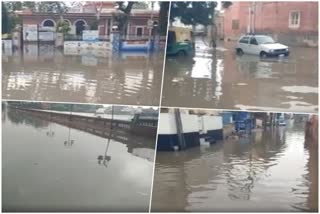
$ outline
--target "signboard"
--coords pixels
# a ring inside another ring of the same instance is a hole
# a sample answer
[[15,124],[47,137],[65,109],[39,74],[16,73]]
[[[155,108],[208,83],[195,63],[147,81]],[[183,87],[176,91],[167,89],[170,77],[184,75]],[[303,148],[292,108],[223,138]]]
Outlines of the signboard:
[[54,32],[39,32],[39,40],[42,41],[54,41]]
[[64,44],[64,49],[85,49],[102,50],[106,50],[111,49],[110,43],[105,41],[94,42],[78,41],[65,41]]
[[12,40],[2,40],[2,48],[5,49],[12,49]]
[[2,40],[2,54],[6,56],[11,56],[12,54],[12,40]]
[[98,30],[83,30],[82,39],[84,41],[98,41],[99,37],[99,33]]
[[153,20],[151,19],[149,19],[147,23],[148,27],[152,27],[153,25]]
[[151,44],[147,41],[124,41],[123,43],[122,41],[121,50],[124,51],[147,51],[149,47],[149,44]]
[[39,26],[39,30],[44,31],[55,32],[55,27],[47,26]]
[[23,40],[26,41],[38,41],[38,29],[37,25],[23,25]]

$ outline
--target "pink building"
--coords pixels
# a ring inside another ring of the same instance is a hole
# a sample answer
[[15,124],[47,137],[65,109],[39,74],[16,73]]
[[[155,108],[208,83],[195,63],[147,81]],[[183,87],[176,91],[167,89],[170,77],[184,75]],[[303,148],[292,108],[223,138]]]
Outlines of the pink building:
[[224,10],[224,30],[225,38],[238,38],[241,34],[250,33],[264,33],[273,35],[277,39],[286,43],[300,43],[306,40],[312,40],[317,41],[318,35],[318,2],[284,2],[234,2],[229,8]]
[[[110,35],[111,30],[113,25],[113,16],[116,11],[114,2],[85,2],[87,3],[75,5],[63,16],[65,21],[68,22],[71,27],[70,34],[77,35],[81,34],[82,30],[86,29],[90,29],[96,19],[96,15],[99,10],[101,14],[98,25],[99,35]],[[148,20],[152,17],[153,21],[158,21],[159,17],[159,11],[153,11],[149,9],[132,9],[129,20],[126,34],[134,36],[148,36],[150,32],[150,28],[148,28]],[[60,18],[59,15],[43,13],[32,12],[29,10],[25,10],[18,13],[22,18],[23,25],[38,25],[40,30],[55,31],[56,25]]]

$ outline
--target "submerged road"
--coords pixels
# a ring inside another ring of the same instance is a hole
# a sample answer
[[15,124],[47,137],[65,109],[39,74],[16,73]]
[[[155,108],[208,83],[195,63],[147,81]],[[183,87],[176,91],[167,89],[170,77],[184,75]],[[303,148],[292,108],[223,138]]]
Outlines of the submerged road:
[[235,44],[231,42],[220,43],[215,52],[214,52],[207,47],[203,40],[199,39],[196,42],[196,52],[195,57],[186,59],[185,58],[169,57],[166,58],[162,99],[162,105],[170,107],[208,108],[229,109],[253,110],[274,111],[305,112],[318,112],[318,48],[290,47],[291,55],[287,58],[278,58],[262,59],[258,56],[248,55],[236,56],[234,48]]
[[287,127],[281,127],[271,130],[254,132],[250,138],[243,138],[239,140],[230,139],[210,146],[202,146],[178,152],[157,152],[152,199],[152,211],[167,211],[174,212],[178,211],[213,212],[245,212],[318,211],[318,148],[305,143],[304,128],[304,123],[297,123]]
[[145,53],[125,53],[118,57],[112,57],[109,52],[101,55],[90,52],[79,55],[68,55],[56,49],[49,45],[27,45],[22,52],[16,52],[2,55],[2,99],[21,100],[46,101],[70,102],[112,104],[135,105],[158,106],[160,97],[161,82],[163,69],[163,53],[149,55]]

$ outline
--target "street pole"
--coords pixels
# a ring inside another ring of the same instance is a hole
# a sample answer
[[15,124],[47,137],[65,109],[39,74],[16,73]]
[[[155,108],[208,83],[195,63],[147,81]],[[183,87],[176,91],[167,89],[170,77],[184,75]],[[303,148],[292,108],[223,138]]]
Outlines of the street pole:
[[154,3],[152,0],[151,5],[151,9],[152,7],[151,12],[151,14],[150,21],[151,19],[150,23],[152,23],[152,27],[151,25],[150,27],[148,22],[149,33],[148,46],[148,54],[150,53],[151,49],[151,38],[152,34],[153,22],[153,15],[154,7]]
[[256,15],[255,17],[256,13],[256,2],[251,3],[253,4],[253,15],[252,13],[253,19],[253,34],[255,34],[255,23]]
[[212,48],[216,49],[214,48],[216,48],[217,36],[217,29],[215,23],[215,7],[213,7],[212,18],[211,33]]
[[249,33],[250,35],[251,31],[251,6],[249,6],[248,10],[249,8],[249,15],[248,20],[249,18],[247,28],[247,33]]

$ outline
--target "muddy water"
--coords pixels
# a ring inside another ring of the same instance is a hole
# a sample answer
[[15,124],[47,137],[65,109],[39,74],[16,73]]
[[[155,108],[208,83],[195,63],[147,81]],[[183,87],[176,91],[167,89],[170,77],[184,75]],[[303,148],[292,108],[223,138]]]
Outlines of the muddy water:
[[[143,139],[139,142],[129,135],[123,136],[125,142],[105,139],[91,134],[54,123],[39,119],[27,113],[23,114],[14,110],[2,113],[2,131],[3,135],[2,142],[2,211],[115,211],[148,211],[150,196],[153,167],[154,147],[155,140],[149,139]],[[100,158],[106,156],[105,161]]]
[[208,50],[202,40],[197,40],[195,57],[186,59],[168,58],[166,60],[162,102],[163,106],[172,106],[202,108],[237,109],[279,111],[318,112],[318,50],[313,48],[290,47],[291,55],[287,58],[260,59],[258,56],[249,55],[237,56],[234,50],[234,44],[227,42],[219,45],[215,53],[211,50]]
[[231,140],[215,144],[210,147],[203,146],[176,153],[170,152],[157,152],[152,204],[152,211],[311,211],[316,211],[318,207],[318,161],[317,148],[311,148],[305,145],[304,128],[303,124],[297,124],[292,127],[256,132],[248,139],[244,138],[239,141]]
[[118,57],[112,56],[109,51],[90,51],[74,52],[65,50],[64,53],[48,45],[35,46],[29,45],[21,52],[14,52],[13,54],[3,55],[2,60],[2,98],[7,99],[74,102],[95,103],[130,104],[153,105],[159,105],[160,92],[163,64],[163,54],[154,54],[149,56],[145,53],[131,53],[123,54]]

